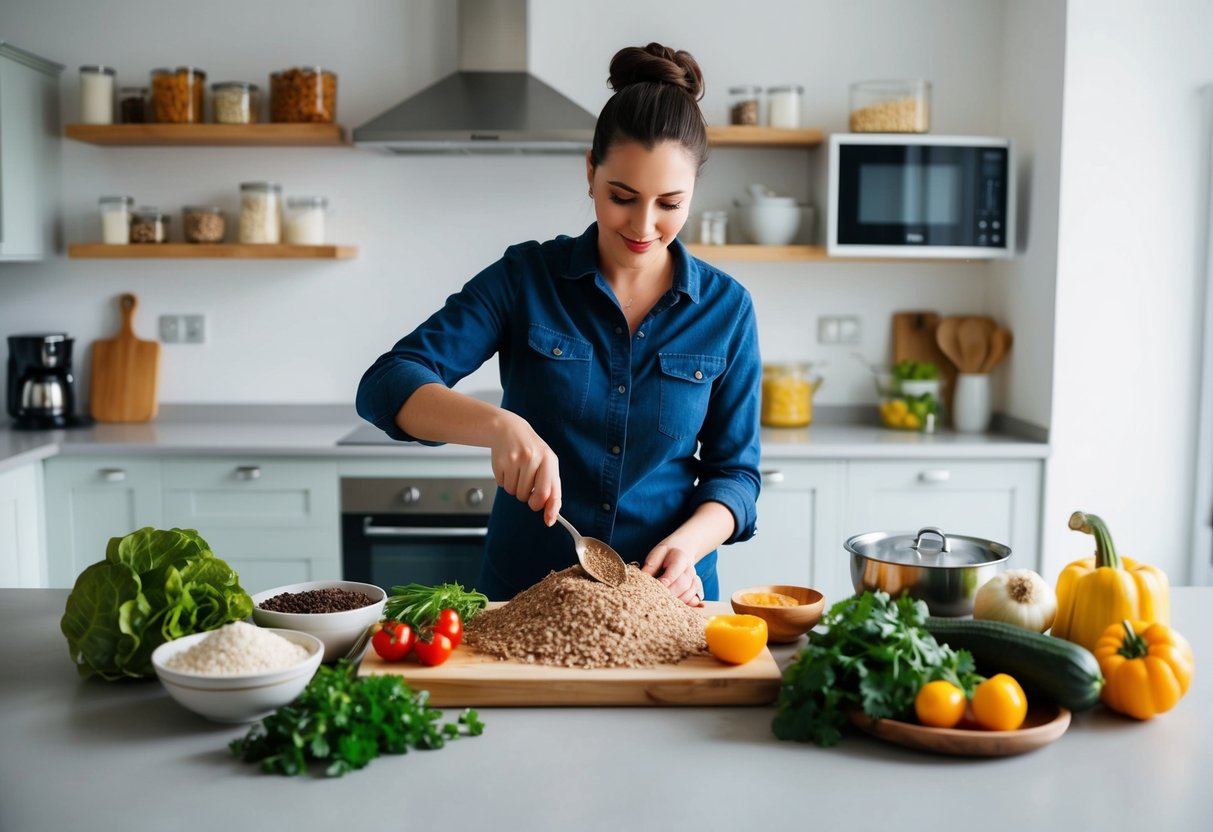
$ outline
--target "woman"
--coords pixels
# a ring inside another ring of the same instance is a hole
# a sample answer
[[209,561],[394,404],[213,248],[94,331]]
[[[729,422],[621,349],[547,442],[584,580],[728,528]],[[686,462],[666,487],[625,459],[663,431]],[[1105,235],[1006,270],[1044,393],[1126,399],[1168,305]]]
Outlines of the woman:
[[[615,93],[601,111],[587,159],[587,181],[597,220],[579,237],[515,245],[367,370],[357,393],[358,412],[394,438],[432,444],[450,442],[491,448],[491,466],[500,489],[517,500],[496,499],[490,517],[485,560],[477,588],[493,599],[506,599],[577,560],[566,531],[552,527],[559,511],[582,533],[603,539],[691,606],[717,598],[716,547],[752,537],[759,484],[758,393],[761,373],[754,313],[749,293],[729,276],[689,255],[676,236],[687,220],[696,181],[709,149],[699,101],[703,76],[691,54],[654,44],[618,51],[611,62],[609,83]],[[451,385],[475,370],[498,352],[503,396],[500,408],[453,391]]]

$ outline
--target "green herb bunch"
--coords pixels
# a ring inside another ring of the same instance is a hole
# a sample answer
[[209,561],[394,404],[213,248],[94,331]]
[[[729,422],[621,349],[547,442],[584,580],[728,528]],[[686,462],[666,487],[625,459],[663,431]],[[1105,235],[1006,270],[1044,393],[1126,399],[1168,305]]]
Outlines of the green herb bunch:
[[265,772],[287,775],[305,774],[311,761],[326,762],[325,775],[338,776],[364,767],[383,753],[403,754],[410,749],[440,749],[449,740],[464,735],[479,736],[485,728],[475,710],[465,710],[455,723],[438,724],[443,712],[427,707],[428,691],[413,692],[399,675],[355,676],[354,668],[343,659],[333,667],[321,666],[301,696],[250,728],[247,734],[229,744],[232,752],[247,762],[260,762]]
[[442,609],[454,609],[459,615],[462,622],[466,623],[487,606],[488,597],[475,590],[465,591],[462,585],[457,583],[445,583],[435,586],[429,586],[413,583],[402,586],[393,586],[385,604],[383,614],[384,619],[404,622],[419,632],[433,625]]
[[772,730],[778,738],[813,742],[822,747],[839,743],[847,719],[846,708],[859,707],[870,717],[902,719],[910,717],[918,690],[929,681],[944,679],[963,689],[968,697],[979,680],[971,654],[939,644],[924,627],[929,613],[925,603],[905,596],[894,599],[879,590],[850,597],[833,605],[821,621],[821,629],[810,632],[809,641],[784,672]]

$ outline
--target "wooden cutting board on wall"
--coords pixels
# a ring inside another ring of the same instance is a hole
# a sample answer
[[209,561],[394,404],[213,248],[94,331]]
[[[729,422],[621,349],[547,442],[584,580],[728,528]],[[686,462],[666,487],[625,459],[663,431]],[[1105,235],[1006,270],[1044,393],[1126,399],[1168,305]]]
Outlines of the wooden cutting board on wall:
[[892,360],[894,364],[902,360],[927,361],[934,363],[939,369],[944,380],[943,389],[944,401],[950,405],[957,369],[939,348],[936,342],[935,333],[941,318],[936,312],[924,311],[894,312],[892,326]]
[[160,348],[159,342],[140,339],[134,335],[133,320],[138,301],[134,294],[126,293],[117,298],[122,321],[119,333],[113,338],[95,341],[92,346],[90,409],[93,418],[100,422],[144,422],[155,418],[158,411],[157,388]]

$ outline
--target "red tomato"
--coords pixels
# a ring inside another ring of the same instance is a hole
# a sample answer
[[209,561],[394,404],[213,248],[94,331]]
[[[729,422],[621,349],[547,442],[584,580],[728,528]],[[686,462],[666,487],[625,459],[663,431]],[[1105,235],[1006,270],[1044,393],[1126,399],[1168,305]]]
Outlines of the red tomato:
[[413,648],[416,641],[414,632],[409,625],[395,621],[382,621],[376,624],[372,639],[372,644],[377,654],[387,661],[402,661]]
[[461,619],[456,610],[447,608],[441,611],[433,627],[433,631],[447,636],[452,641],[452,648],[456,648],[461,644],[463,631]]
[[447,660],[455,647],[448,636],[438,632],[433,632],[431,641],[427,642],[419,637],[415,642],[413,648],[420,663],[427,666],[438,666]]

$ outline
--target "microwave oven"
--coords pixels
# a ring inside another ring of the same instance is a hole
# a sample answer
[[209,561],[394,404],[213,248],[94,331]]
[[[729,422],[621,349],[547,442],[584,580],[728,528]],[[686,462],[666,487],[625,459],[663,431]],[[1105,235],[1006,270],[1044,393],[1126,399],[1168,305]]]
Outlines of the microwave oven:
[[982,259],[1011,257],[1014,250],[1014,161],[1010,140],[999,138],[905,134],[834,134],[830,136],[827,253],[832,256],[954,258]]

